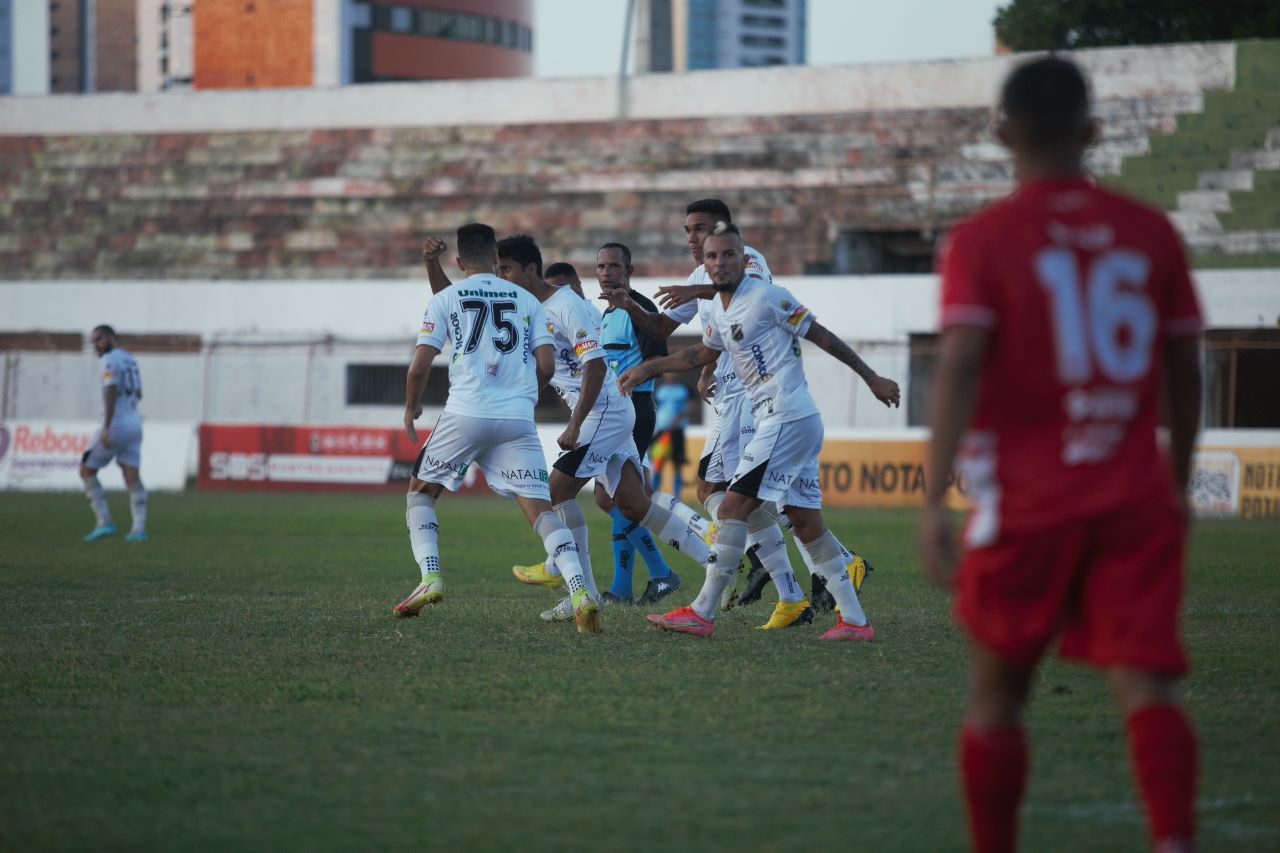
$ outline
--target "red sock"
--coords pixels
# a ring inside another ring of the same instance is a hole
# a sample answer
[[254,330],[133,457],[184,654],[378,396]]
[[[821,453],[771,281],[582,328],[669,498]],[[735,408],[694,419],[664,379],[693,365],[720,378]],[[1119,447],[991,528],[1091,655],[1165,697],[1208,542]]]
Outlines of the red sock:
[[978,853],[1012,853],[1016,850],[1017,816],[1027,774],[1028,754],[1026,734],[1022,726],[986,731],[967,724],[961,730],[961,766],[969,815],[972,849]]
[[1179,707],[1167,705],[1149,705],[1133,713],[1126,723],[1131,759],[1140,791],[1146,806],[1151,836],[1154,844],[1183,841],[1189,842],[1194,836],[1194,801],[1197,773],[1197,749],[1194,733]]

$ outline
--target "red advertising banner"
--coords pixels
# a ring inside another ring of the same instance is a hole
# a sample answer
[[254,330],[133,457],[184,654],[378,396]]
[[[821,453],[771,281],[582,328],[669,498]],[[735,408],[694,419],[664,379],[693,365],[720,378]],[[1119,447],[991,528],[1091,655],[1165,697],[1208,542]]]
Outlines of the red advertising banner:
[[[400,430],[364,427],[228,425],[202,424],[199,431],[200,453],[197,486],[202,489],[227,490],[268,490],[405,491],[420,449]],[[485,485],[476,465],[468,470],[461,493],[485,491]]]

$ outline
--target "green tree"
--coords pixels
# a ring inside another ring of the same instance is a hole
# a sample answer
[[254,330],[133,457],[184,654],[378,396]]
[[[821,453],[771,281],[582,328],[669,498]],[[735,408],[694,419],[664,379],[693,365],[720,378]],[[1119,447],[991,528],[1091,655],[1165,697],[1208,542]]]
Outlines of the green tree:
[[1063,49],[1128,45],[1280,37],[1280,3],[1275,0],[1013,0],[997,10],[994,22],[1000,43],[1015,51]]

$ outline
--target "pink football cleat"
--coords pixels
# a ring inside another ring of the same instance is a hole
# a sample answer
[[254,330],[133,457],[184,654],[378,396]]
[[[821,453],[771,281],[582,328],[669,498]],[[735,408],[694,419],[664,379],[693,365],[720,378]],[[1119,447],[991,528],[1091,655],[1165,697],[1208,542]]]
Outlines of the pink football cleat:
[[820,640],[837,641],[843,640],[852,641],[873,641],[875,637],[874,629],[869,623],[862,625],[855,625],[845,622],[841,617],[834,626],[819,637]]
[[714,622],[703,618],[690,607],[681,607],[664,614],[649,614],[646,618],[652,625],[663,630],[703,637],[710,637],[714,629]]

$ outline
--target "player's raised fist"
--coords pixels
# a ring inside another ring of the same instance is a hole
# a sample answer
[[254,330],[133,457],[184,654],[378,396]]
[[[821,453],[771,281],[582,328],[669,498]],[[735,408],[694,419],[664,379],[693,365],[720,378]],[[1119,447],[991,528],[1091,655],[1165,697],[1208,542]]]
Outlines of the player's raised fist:
[[876,398],[888,407],[900,407],[900,389],[897,382],[877,375],[867,381],[868,387]]
[[424,242],[422,252],[424,264],[429,264],[433,261],[437,261],[446,249],[447,245],[443,239],[433,236],[428,236]]

